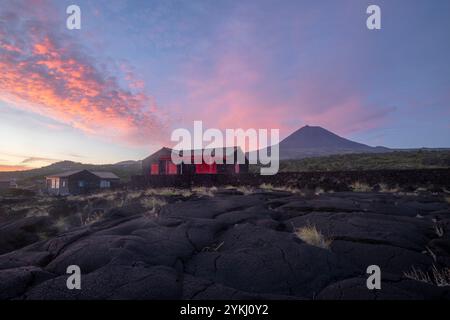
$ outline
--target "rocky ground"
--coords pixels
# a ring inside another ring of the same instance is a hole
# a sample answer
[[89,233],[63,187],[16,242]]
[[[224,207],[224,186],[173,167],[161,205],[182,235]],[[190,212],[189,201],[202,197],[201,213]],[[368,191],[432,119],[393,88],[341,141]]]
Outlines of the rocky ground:
[[[390,192],[301,193],[296,190],[275,190],[240,188],[221,189],[124,191],[59,199],[31,196],[2,197],[0,203],[0,299],[450,299],[450,205],[445,195],[426,193],[403,194]],[[382,273],[382,289],[369,291],[366,286],[366,267],[378,264]],[[74,264],[80,266],[82,274],[82,290],[68,290],[66,268]]]

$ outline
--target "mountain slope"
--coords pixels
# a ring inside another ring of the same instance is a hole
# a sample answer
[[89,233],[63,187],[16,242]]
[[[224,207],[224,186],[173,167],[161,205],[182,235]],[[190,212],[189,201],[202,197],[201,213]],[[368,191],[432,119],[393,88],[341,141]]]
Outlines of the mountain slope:
[[281,159],[295,159],[337,154],[358,153],[378,153],[391,151],[390,149],[383,147],[373,147],[346,139],[335,134],[319,126],[304,126],[290,135],[282,141],[279,144]]
[[110,171],[114,173],[124,180],[128,180],[131,175],[141,174],[141,161],[131,161],[125,161],[114,164],[95,165],[93,164],[85,164],[77,162],[67,161],[60,161],[44,167],[25,171],[5,172],[0,172],[0,178],[4,178],[22,180],[35,180],[42,179],[46,176],[67,171],[80,170]]

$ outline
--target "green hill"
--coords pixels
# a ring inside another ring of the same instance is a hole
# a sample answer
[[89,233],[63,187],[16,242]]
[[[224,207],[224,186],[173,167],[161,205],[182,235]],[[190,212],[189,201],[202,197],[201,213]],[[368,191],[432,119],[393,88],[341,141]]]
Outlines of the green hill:
[[371,153],[353,154],[335,155],[320,157],[308,158],[296,160],[282,160],[280,163],[280,172],[287,172],[318,171],[341,171],[364,170],[397,169],[420,169],[443,168],[450,168],[450,150],[427,150],[406,151],[397,151],[386,153],[381,153],[377,154]]
[[23,184],[31,183],[38,180],[42,180],[47,176],[67,171],[78,170],[110,171],[114,173],[124,181],[128,181],[132,175],[136,175],[141,173],[141,161],[126,161],[115,164],[105,164],[99,165],[89,164],[85,164],[77,162],[67,161],[61,161],[45,167],[25,171],[5,172],[0,172],[0,178],[5,179],[15,179]]

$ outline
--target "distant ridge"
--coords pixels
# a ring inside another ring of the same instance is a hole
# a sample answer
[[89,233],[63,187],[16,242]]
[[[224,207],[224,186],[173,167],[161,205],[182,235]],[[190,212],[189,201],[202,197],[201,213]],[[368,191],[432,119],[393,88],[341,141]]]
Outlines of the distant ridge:
[[319,126],[312,126],[306,125],[293,133],[280,142],[279,146],[280,150],[280,159],[297,159],[338,154],[361,153],[380,153],[393,151],[391,149],[379,146],[373,147],[346,139],[335,134]]
[[123,161],[115,164],[105,164],[101,165],[87,164],[65,160],[66,161],[60,161],[44,167],[24,171],[6,172],[0,172],[0,178],[5,179],[10,179],[12,178],[20,180],[35,179],[41,179],[46,176],[67,171],[87,170],[102,171],[110,171],[124,179],[129,179],[130,175],[140,174],[141,170],[141,161],[135,161],[131,160],[127,161]]

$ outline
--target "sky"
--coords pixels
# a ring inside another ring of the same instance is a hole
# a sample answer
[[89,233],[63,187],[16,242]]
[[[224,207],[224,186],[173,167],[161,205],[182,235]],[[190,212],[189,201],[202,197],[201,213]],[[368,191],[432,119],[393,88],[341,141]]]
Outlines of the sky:
[[[193,120],[202,120],[205,128],[280,129],[281,139],[304,125],[318,125],[347,138],[374,146],[379,145],[393,148],[450,147],[450,1],[397,0],[393,1],[336,0],[196,0],[184,1],[94,0],[2,0],[0,8],[0,171],[23,170],[65,160],[97,164],[142,159],[164,145],[170,145],[170,133],[177,128],[193,129]],[[381,31],[366,28],[367,8],[371,3],[381,7]],[[81,30],[68,30],[66,8],[74,3],[81,8]]]

